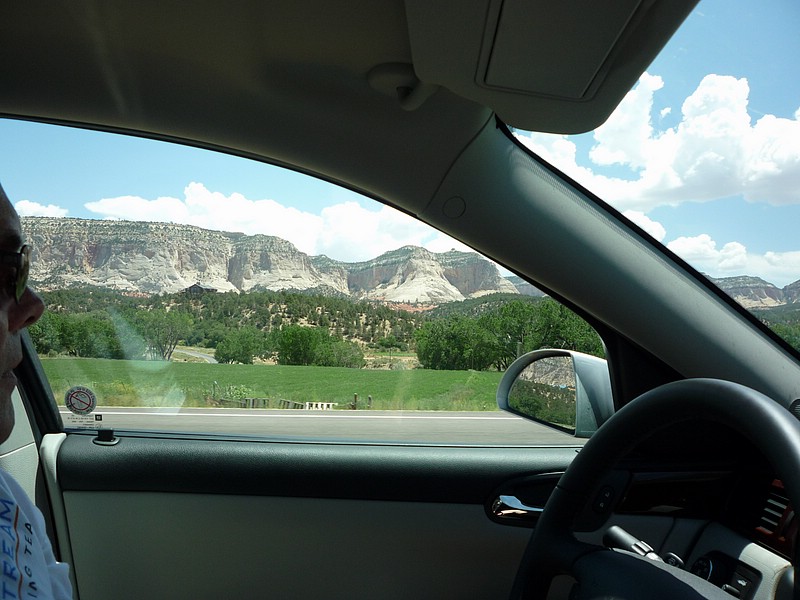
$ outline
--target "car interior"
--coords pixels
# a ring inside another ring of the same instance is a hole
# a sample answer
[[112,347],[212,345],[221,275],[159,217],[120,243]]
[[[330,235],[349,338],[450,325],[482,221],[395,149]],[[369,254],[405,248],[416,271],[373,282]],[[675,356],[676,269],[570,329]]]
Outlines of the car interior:
[[[591,437],[557,445],[474,445],[393,443],[115,430],[108,436],[66,428],[30,338],[24,340],[25,359],[17,369],[16,428],[1,450],[0,466],[18,479],[45,514],[57,556],[70,565],[75,599],[123,598],[799,598],[793,570],[797,524],[793,507],[800,505],[800,421],[789,409],[800,396],[800,364],[796,351],[695,269],[599,198],[527,149],[514,135],[514,129],[566,134],[591,131],[606,120],[697,4],[694,0],[627,0],[609,3],[506,0],[211,1],[87,0],[57,2],[6,2],[0,9],[0,117],[142,137],[226,153],[313,176],[389,205],[463,242],[573,310],[600,333],[607,357],[598,375],[577,358],[573,368],[592,408]],[[496,399],[507,407],[511,378]]]

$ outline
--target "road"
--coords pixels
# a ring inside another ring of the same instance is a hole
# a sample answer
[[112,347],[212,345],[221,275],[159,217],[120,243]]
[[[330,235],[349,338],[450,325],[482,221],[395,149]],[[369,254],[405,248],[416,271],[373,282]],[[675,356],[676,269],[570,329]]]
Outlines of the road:
[[[118,429],[133,429],[249,435],[306,440],[315,439],[418,443],[493,445],[542,445],[583,443],[567,434],[502,412],[409,412],[335,410],[327,411],[259,409],[169,408],[100,408],[94,412],[102,416],[102,427]],[[78,426],[78,418],[63,409],[62,414],[66,427]]]
[[218,362],[212,354],[204,353],[183,348],[176,348],[173,353],[173,355],[178,354],[182,354],[196,358],[201,359],[208,363],[216,364]]

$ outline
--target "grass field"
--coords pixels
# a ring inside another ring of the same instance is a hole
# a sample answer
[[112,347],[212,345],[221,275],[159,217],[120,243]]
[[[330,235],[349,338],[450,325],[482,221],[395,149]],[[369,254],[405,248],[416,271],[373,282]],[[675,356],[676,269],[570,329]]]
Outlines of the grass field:
[[272,407],[281,399],[297,401],[336,402],[339,409],[348,408],[355,394],[359,395],[359,408],[366,408],[368,395],[373,397],[372,408],[387,410],[495,410],[495,391],[502,374],[497,372],[455,371],[436,371],[419,369],[389,370],[267,365],[229,365],[186,362],[136,361],[97,359],[42,358],[42,363],[58,403],[62,405],[65,392],[72,386],[80,385],[92,388],[101,406],[206,406],[214,404],[213,399],[253,397],[270,399]]

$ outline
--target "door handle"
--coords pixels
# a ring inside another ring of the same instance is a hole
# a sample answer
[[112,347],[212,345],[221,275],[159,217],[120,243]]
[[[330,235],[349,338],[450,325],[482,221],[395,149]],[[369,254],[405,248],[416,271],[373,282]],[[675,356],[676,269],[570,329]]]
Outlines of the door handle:
[[502,519],[514,520],[532,522],[536,522],[544,510],[543,507],[538,507],[527,505],[514,495],[499,495],[492,504],[492,511],[495,517]]

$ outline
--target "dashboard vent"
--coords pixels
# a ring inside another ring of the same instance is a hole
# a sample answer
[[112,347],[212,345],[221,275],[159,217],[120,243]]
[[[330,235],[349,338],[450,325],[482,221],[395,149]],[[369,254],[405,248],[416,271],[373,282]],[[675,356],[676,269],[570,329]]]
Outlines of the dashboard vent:
[[789,409],[792,414],[797,418],[800,419],[800,399],[796,399],[790,404]]
[[789,501],[787,497],[773,489],[770,493],[761,514],[758,528],[768,535],[779,533],[778,529],[781,525],[785,514],[789,506]]

